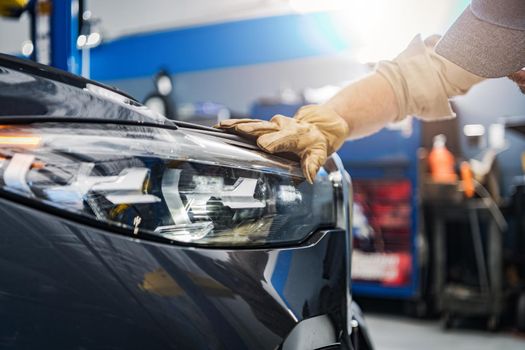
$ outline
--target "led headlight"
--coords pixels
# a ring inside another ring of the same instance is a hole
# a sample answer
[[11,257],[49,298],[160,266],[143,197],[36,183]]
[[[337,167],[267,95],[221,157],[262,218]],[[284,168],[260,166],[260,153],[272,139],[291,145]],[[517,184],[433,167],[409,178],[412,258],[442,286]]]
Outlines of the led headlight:
[[297,242],[304,239],[317,228],[335,226],[334,191],[326,173],[321,172],[312,186],[306,182],[295,162],[232,146],[194,133],[148,127],[42,123],[29,126],[7,126],[0,128],[0,186],[3,191],[91,219],[128,230],[130,234],[159,237],[167,240],[196,244],[231,246]]

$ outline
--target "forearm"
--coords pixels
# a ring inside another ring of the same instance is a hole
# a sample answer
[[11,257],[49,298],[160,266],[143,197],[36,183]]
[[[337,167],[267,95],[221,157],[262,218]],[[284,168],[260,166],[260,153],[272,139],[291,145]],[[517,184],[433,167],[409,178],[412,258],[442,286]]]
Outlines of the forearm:
[[375,72],[367,76],[350,84],[325,103],[329,107],[336,111],[347,123],[350,130],[350,139],[354,139],[366,136],[376,132],[395,119],[398,113],[398,108],[396,98],[393,89],[386,79]]
[[465,94],[470,87],[484,79],[468,72],[451,62],[436,54],[430,46],[426,46],[420,36],[416,36],[405,50],[395,59],[391,61],[381,61],[377,66],[375,72],[349,85],[325,104],[332,108],[347,122],[350,129],[350,138],[354,139],[372,134],[391,122],[401,120],[408,115],[413,115],[425,120],[437,120],[449,118],[455,115],[450,106],[448,99],[454,96]]

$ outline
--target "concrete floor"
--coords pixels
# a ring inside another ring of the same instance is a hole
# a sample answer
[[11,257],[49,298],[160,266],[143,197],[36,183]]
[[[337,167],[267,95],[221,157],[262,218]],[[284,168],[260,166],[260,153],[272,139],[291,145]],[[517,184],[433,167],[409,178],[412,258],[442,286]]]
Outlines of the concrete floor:
[[492,333],[480,330],[468,329],[456,329],[443,331],[438,321],[430,320],[411,319],[406,317],[371,313],[366,313],[365,315],[374,345],[377,350],[462,350],[525,350],[525,335],[519,335],[508,332]]

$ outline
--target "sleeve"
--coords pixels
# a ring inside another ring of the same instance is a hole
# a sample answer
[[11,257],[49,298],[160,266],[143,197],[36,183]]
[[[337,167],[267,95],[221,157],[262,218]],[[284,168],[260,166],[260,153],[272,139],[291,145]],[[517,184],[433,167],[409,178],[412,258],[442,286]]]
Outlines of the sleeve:
[[410,115],[414,115],[424,120],[435,120],[452,118],[456,116],[452,110],[448,99],[454,96],[464,94],[474,85],[478,83],[484,79],[463,69],[434,52],[433,46],[427,45],[418,34],[403,52],[392,61],[380,61],[376,68],[376,72],[385,78],[392,87],[398,104],[398,114],[395,121],[399,121]]

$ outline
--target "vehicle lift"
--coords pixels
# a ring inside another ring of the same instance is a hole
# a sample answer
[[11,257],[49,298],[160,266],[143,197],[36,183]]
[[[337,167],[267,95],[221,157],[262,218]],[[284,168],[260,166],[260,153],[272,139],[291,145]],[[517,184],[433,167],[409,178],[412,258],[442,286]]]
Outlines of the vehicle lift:
[[83,24],[82,15],[84,11],[84,0],[0,0],[0,15],[13,18],[17,18],[27,11],[30,17],[30,30],[33,49],[28,58],[40,63],[48,65],[76,74],[80,74],[81,66],[81,52],[77,48],[77,40]]

